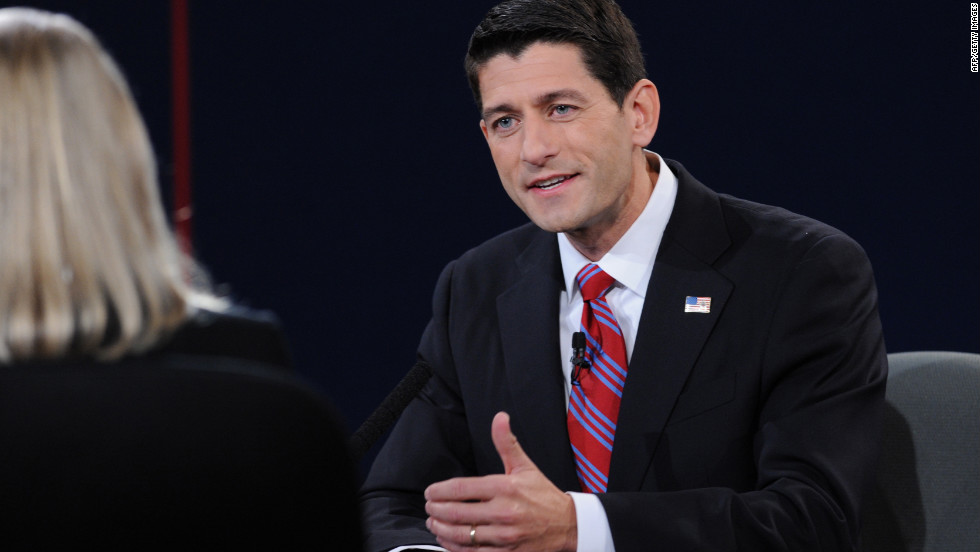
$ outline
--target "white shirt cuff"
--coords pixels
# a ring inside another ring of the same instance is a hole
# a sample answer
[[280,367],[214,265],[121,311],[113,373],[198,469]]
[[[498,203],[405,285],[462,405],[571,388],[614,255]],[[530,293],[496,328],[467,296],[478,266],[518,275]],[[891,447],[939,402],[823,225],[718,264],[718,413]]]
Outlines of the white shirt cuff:
[[615,552],[611,533],[605,512],[597,496],[589,493],[567,492],[573,500],[575,507],[578,539],[577,544],[577,552]]

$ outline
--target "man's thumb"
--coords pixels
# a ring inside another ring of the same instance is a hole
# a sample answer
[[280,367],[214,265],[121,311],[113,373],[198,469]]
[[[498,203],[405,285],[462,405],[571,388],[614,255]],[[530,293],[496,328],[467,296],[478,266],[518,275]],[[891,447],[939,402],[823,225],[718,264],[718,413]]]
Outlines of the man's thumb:
[[505,412],[498,412],[493,419],[491,430],[493,443],[504,465],[505,475],[528,468],[534,468],[534,464],[525,453],[510,428],[510,416]]

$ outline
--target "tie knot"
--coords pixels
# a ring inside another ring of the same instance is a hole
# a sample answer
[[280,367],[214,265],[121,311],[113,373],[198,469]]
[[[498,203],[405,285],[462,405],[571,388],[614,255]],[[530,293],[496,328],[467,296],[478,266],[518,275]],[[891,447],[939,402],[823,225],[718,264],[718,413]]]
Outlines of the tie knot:
[[602,297],[615,281],[611,276],[606,273],[597,265],[593,263],[589,263],[580,270],[576,277],[584,301],[590,301],[597,298]]

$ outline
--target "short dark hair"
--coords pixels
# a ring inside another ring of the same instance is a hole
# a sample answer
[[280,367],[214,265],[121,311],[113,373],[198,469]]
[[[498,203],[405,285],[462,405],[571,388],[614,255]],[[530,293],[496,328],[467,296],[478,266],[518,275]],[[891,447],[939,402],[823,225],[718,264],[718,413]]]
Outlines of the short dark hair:
[[465,69],[477,105],[482,111],[482,100],[479,87],[479,71],[491,58],[504,53],[516,58],[528,47],[537,42],[574,44],[580,48],[585,65],[593,76],[602,83],[617,104],[622,105],[626,96],[636,83],[646,76],[644,61],[638,38],[632,24],[614,0],[505,0],[490,10],[472,34],[465,60]]

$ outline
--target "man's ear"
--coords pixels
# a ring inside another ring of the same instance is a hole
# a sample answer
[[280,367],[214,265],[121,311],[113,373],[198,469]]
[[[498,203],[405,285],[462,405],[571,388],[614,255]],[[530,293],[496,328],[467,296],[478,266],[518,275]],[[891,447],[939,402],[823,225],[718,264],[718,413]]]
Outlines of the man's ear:
[[628,111],[627,115],[631,117],[630,122],[634,144],[640,147],[646,147],[652,140],[658,126],[660,110],[660,103],[659,96],[656,86],[650,81],[645,78],[636,83],[633,88],[627,95],[624,102],[624,109]]
[[486,140],[489,141],[488,131],[486,123],[484,119],[481,119],[479,124],[482,132]]

